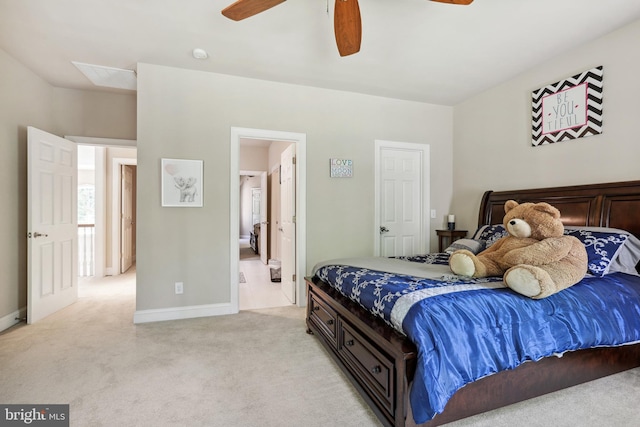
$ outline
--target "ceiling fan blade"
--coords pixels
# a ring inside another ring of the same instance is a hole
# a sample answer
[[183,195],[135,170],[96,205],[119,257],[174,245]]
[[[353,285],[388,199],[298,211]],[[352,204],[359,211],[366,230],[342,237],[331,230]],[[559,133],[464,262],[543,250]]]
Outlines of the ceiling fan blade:
[[336,0],[334,11],[334,29],[337,46],[340,56],[347,56],[358,52],[360,49],[362,33],[362,27],[360,11],[357,0]]
[[472,3],[474,1],[472,0],[430,0],[433,1],[443,3],[457,4],[460,5],[468,5]]
[[239,21],[257,14],[269,9],[285,1],[286,0],[239,0],[223,9],[221,13],[226,17],[235,21]]

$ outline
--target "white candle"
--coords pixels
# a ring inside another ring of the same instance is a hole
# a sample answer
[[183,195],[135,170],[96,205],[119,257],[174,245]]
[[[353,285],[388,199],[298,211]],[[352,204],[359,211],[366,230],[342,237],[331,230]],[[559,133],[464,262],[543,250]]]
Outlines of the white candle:
[[448,222],[450,223],[454,223],[455,221],[455,215],[451,214],[449,214],[448,217]]

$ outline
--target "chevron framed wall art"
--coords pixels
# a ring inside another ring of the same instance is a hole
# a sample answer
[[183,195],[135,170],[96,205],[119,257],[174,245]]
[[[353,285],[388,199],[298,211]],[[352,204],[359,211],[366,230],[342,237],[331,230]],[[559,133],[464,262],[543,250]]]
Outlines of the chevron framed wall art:
[[599,66],[555,83],[543,87],[532,92],[532,145],[537,146],[595,135],[602,133],[602,122],[603,110],[602,106],[603,94],[603,66]]

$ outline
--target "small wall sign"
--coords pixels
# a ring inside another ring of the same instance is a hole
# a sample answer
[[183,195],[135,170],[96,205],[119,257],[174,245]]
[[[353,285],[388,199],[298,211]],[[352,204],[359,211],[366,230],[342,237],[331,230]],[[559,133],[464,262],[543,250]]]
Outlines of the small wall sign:
[[335,178],[349,178],[353,176],[353,161],[348,159],[341,159],[332,158],[330,161],[330,177]]
[[575,139],[602,133],[603,66],[600,66],[536,90],[532,92],[532,145],[536,146],[553,143],[570,139]]

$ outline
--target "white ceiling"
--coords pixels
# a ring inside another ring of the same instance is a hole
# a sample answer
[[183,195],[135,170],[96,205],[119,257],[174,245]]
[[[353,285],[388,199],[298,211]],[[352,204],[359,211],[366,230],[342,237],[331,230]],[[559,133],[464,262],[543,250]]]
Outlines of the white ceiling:
[[[139,62],[192,69],[446,105],[452,105],[516,75],[537,64],[640,18],[640,0],[476,0],[469,6],[448,5],[424,0],[360,0],[363,34],[361,52],[347,57],[338,56],[333,33],[333,0],[289,0],[263,13],[239,22],[230,21],[219,13],[234,0],[0,0],[0,48],[56,87],[97,89],[70,61],[134,70]],[[190,53],[196,47],[208,50],[208,60],[195,60]]]

